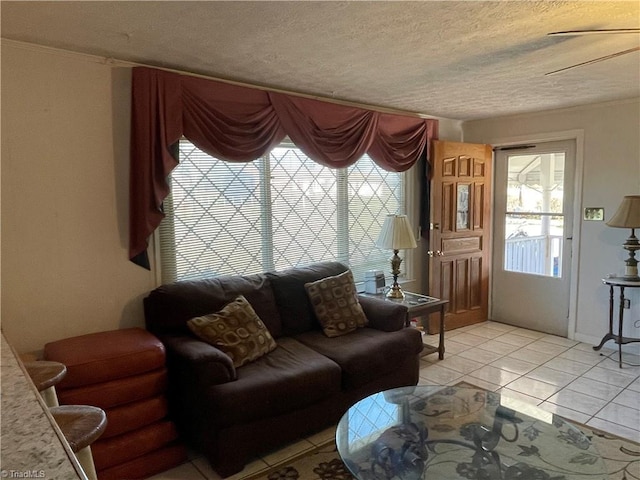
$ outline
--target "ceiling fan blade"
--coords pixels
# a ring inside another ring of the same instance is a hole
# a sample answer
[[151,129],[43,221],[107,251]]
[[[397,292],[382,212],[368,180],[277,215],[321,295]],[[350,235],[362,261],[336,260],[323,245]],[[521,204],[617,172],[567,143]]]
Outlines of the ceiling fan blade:
[[640,50],[640,47],[636,47],[629,49],[615,53],[584,62],[567,67],[561,69],[546,73],[546,76],[557,74],[571,69],[587,65],[596,63],[613,58],[634,52]]
[[553,32],[546,34],[549,36],[573,36],[586,35],[609,34],[631,34],[633,33],[640,34],[640,28],[629,28],[625,29],[597,29],[577,30],[573,30]]

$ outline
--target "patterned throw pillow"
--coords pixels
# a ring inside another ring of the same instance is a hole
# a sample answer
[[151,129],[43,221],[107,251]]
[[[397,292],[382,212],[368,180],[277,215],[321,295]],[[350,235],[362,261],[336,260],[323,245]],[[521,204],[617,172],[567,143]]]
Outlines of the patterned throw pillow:
[[270,333],[244,296],[240,295],[218,312],[191,319],[186,323],[191,331],[201,339],[225,352],[232,360],[236,368],[253,361],[274,350],[277,345]]
[[336,337],[353,331],[357,328],[366,326],[368,321],[358,300],[353,274],[349,270],[339,275],[328,277],[317,281],[305,284],[306,290],[316,315],[327,337]]

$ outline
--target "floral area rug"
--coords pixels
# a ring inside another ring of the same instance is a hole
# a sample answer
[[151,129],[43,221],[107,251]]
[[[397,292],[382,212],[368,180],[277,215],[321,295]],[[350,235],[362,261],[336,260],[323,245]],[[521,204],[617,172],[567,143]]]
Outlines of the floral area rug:
[[[341,460],[333,440],[306,453],[290,459],[261,472],[242,478],[242,480],[350,480],[354,478]],[[579,479],[594,480],[640,480],[640,444],[577,423],[571,422],[583,432],[604,461],[604,470],[585,468],[585,475],[580,475]],[[521,470],[515,472],[515,476],[506,472],[498,473],[497,478],[508,480],[512,477],[516,480],[566,480],[577,477],[555,473],[550,474],[544,471],[531,469],[531,471]],[[460,468],[466,464],[460,461],[454,471],[454,478],[474,480],[489,480],[484,472],[471,468]],[[365,480],[401,480],[415,477],[394,476],[374,475],[364,470],[361,475]],[[593,455],[586,453],[577,455],[567,461],[576,464],[586,464],[593,461]],[[535,451],[523,449],[524,463],[527,455],[537,455]],[[429,475],[428,469],[424,478],[434,478],[439,475]],[[460,425],[461,434],[465,433],[461,430],[468,427]],[[471,385],[461,385],[475,388],[479,388]]]
[[290,459],[263,472],[254,474],[250,476],[241,478],[243,480],[351,480],[355,478],[349,472],[340,458],[334,441],[333,440],[303,455]]

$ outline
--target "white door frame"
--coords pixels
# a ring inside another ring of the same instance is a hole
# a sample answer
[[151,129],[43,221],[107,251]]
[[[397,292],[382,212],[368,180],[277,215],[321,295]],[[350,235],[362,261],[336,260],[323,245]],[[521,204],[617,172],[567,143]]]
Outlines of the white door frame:
[[[569,339],[575,339],[577,320],[577,295],[579,279],[578,273],[580,254],[580,233],[582,222],[582,192],[584,161],[584,130],[580,129],[561,131],[491,139],[483,139],[483,143],[487,143],[495,147],[505,147],[524,144],[549,142],[566,140],[575,141],[575,157],[574,196],[573,214],[574,218],[572,236],[571,280],[570,289],[568,325],[567,335]],[[491,319],[492,307],[492,295],[489,296],[489,316]],[[492,195],[492,213],[494,208],[494,199]],[[494,168],[494,185],[496,181]]]

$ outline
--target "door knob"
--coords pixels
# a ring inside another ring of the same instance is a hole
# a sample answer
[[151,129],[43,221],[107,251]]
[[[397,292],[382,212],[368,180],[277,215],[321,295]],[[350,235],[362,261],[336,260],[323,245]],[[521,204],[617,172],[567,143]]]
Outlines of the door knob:
[[426,252],[429,257],[439,256],[443,256],[444,254],[443,252],[439,250],[433,251],[430,250]]
[[428,252],[427,250],[427,254],[429,257],[433,257],[434,256],[434,252],[430,250]]

